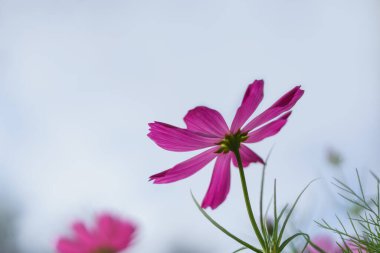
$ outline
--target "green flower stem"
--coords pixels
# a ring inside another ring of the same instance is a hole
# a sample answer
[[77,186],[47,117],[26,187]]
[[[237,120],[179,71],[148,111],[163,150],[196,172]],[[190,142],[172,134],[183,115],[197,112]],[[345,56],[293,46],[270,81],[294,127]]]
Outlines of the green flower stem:
[[239,149],[235,149],[234,152],[235,155],[237,160],[242,186],[245,202],[248,214],[253,228],[257,238],[259,241],[265,253],[267,250],[267,248],[261,233],[257,225],[252,209],[249,197],[244,171],[241,158],[239,151]]

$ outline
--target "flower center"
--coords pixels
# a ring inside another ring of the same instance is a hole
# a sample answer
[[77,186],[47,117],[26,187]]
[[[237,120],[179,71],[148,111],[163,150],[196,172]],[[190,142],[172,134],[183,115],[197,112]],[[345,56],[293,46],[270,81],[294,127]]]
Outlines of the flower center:
[[220,146],[220,147],[216,153],[227,153],[230,151],[234,152],[238,150],[240,148],[240,144],[248,139],[248,134],[246,133],[241,133],[239,129],[238,133],[226,135],[224,139],[220,142],[216,144]]
[[100,249],[96,249],[93,253],[116,253],[116,251],[112,249],[108,248],[98,248]]

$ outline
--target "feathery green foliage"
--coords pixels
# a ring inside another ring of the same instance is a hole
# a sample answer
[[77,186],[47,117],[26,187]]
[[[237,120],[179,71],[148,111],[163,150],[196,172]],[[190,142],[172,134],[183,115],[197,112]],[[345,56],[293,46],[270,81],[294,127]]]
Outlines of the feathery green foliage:
[[[339,190],[339,195],[353,205],[355,210],[361,210],[357,213],[347,213],[347,218],[349,222],[349,225],[344,225],[343,221],[338,217],[336,217],[341,227],[335,227],[329,224],[326,220],[322,220],[322,222],[317,222],[321,227],[329,230],[335,233],[340,237],[342,241],[339,245],[344,253],[350,253],[357,252],[362,253],[380,253],[380,179],[375,173],[371,172],[372,177],[376,180],[376,192],[374,196],[370,197],[366,196],[358,170],[356,170],[356,174],[359,188],[357,192],[345,183],[335,178],[333,183]],[[356,252],[350,249],[353,245],[359,249]]]

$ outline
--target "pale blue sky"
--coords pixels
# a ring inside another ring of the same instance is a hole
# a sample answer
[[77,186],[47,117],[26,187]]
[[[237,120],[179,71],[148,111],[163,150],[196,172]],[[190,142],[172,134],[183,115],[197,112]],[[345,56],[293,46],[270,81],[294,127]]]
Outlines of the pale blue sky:
[[[139,238],[132,252],[167,253],[172,245],[185,241],[187,245],[195,245],[207,252],[233,252],[237,245],[217,231],[199,214],[190,198],[190,187],[200,200],[206,191],[211,173],[211,165],[190,179],[175,184],[157,186],[147,182],[148,176],[168,168],[192,154],[163,151],[147,138],[147,123],[156,120],[182,126],[182,118],[188,110],[198,105],[206,105],[219,110],[230,122],[248,84],[255,79],[265,79],[265,98],[258,111],[262,110],[295,85],[302,85],[306,92],[287,125],[279,135],[251,147],[264,157],[276,143],[268,171],[268,191],[275,176],[283,203],[294,198],[308,181],[321,175],[330,176],[324,157],[326,147],[336,147],[345,156],[346,175],[353,175],[355,169],[379,171],[380,83],[380,2],[376,0],[312,0],[176,1],[172,0],[104,1],[74,0],[14,1],[0,0],[0,179],[3,195],[14,199],[21,209],[17,226],[17,239],[25,252],[50,252],[56,237],[66,231],[70,221],[77,217],[88,219],[94,213],[107,210],[135,219],[140,225]],[[212,215],[246,239],[250,235],[237,174],[234,170],[231,192],[226,202]],[[329,211],[321,202],[327,194],[320,193],[323,183],[308,191],[300,210],[314,209],[324,215]],[[247,173],[253,196],[257,199],[259,167],[254,165]]]

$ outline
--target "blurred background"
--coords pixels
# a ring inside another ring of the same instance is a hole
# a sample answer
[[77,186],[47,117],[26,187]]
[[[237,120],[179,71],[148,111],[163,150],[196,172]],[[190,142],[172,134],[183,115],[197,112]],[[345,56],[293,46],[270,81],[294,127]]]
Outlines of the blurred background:
[[[343,177],[349,182],[355,182],[355,167],[366,177],[369,170],[380,173],[380,70],[380,2],[376,0],[241,0],[237,1],[121,0],[102,1],[98,0],[0,0],[0,252],[53,253],[56,239],[63,234],[68,234],[71,222],[77,219],[91,220],[95,214],[105,210],[133,220],[139,225],[138,238],[130,252],[181,253],[231,252],[240,247],[210,225],[197,210],[190,196],[190,188],[200,201],[206,192],[211,175],[212,164],[189,179],[168,185],[152,185],[147,178],[189,157],[194,153],[175,153],[162,150],[146,137],[149,122],[157,120],[184,127],[182,119],[188,110],[198,105],[205,105],[219,110],[230,123],[248,84],[257,79],[265,79],[265,97],[258,111],[262,111],[295,85],[302,85],[306,93],[297,105],[289,122],[280,134],[250,147],[264,158],[274,145],[268,168],[265,199],[267,204],[272,194],[273,179],[277,177],[280,202],[284,204],[293,200],[310,180],[321,177],[305,194],[296,213],[295,226],[313,234],[322,232],[312,220],[333,217],[340,207],[330,183],[332,176]],[[253,240],[245,209],[237,170],[233,170],[231,191],[226,202],[210,214],[221,223],[243,238]],[[255,209],[257,204],[261,167],[253,164],[246,172]]]

